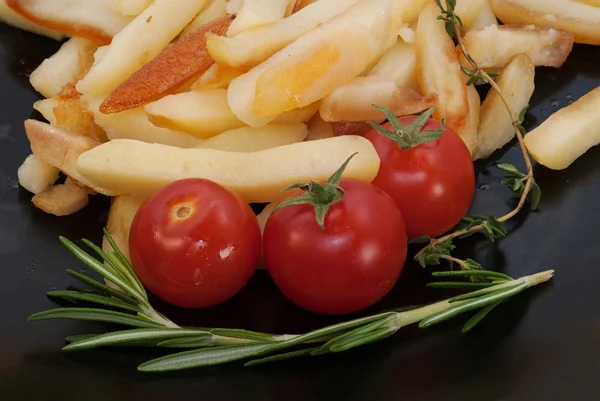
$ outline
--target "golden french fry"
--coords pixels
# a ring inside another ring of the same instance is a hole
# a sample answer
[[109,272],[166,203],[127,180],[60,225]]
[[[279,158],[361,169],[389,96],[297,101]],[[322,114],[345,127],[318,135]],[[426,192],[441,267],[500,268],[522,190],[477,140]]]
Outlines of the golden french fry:
[[233,17],[224,17],[210,22],[201,28],[177,41],[163,51],[155,58],[135,72],[112,92],[108,96],[100,106],[100,112],[107,114],[128,110],[155,101],[166,95],[172,94],[183,85],[207,70],[214,62],[205,49],[207,32],[212,32],[216,34],[224,34]]
[[81,93],[92,96],[102,96],[112,91],[146,63],[158,55],[180,32],[192,19],[204,5],[207,0],[190,0],[179,2],[177,6],[173,6],[172,0],[155,0],[154,2],[114,37],[103,58],[95,64],[83,80],[79,83],[77,88]]
[[[119,249],[128,260],[130,260],[129,247],[129,232],[135,216],[144,200],[144,197],[137,197],[129,195],[120,195],[112,198],[106,228]],[[102,248],[104,252],[113,250],[106,238],[103,238]]]
[[194,31],[200,28],[206,24],[214,20],[224,17],[228,16],[226,9],[226,0],[209,0],[209,2],[194,19],[194,20],[187,25],[181,33],[180,36],[181,37],[185,36]]
[[313,103],[301,108],[292,110],[279,115],[279,116],[272,121],[275,123],[307,123],[318,111],[320,106],[320,102],[315,102]]
[[64,216],[73,214],[87,206],[88,202],[88,195],[86,191],[77,185],[71,183],[69,184],[60,184],[48,187],[43,191],[35,195],[32,199],[32,203],[39,209],[47,213],[57,216]]
[[236,68],[250,68],[262,62],[300,37],[310,32],[320,25],[342,13],[360,0],[319,0],[294,14],[289,17],[268,25],[244,32],[232,38],[207,34],[207,48],[211,56],[217,63],[226,65]]
[[171,182],[185,178],[203,178],[211,180],[237,193],[248,202],[269,202],[280,198],[282,188],[297,182],[323,181],[330,177],[349,156],[356,153],[344,173],[345,177],[368,181],[374,178],[379,168],[379,158],[370,141],[358,136],[343,136],[317,141],[301,142],[255,152],[227,152],[210,149],[185,149],[130,140],[114,140],[103,144],[81,155],[77,164],[79,172],[99,186],[117,193],[127,193],[145,196]]
[[[503,68],[514,55],[521,53],[527,54],[536,66],[560,67],[572,50],[574,38],[572,33],[550,29],[538,28],[534,26],[491,25],[481,30],[468,32],[464,37],[465,46],[469,54],[477,63],[480,68],[487,69],[496,69]],[[468,68],[472,68],[462,54],[461,50],[458,46],[456,50],[459,57],[460,63]]]
[[460,18],[463,26],[466,30],[474,23],[481,12],[485,5],[488,0],[457,0],[456,3],[455,12]]
[[485,0],[483,7],[475,20],[466,30],[468,32],[472,31],[476,31],[487,27],[491,25],[499,25],[496,17],[491,6],[491,0]]
[[598,111],[600,107],[600,86],[585,95],[575,102],[559,110],[552,115],[538,127],[528,133],[525,137],[525,144],[532,157],[539,163],[553,170],[560,170],[565,169],[592,147],[600,144],[600,115]]
[[131,18],[122,15],[108,8],[103,0],[88,0],[83,7],[80,3],[69,0],[6,0],[6,4],[13,10],[25,18],[43,27],[61,32],[68,35],[86,38],[100,44],[110,43],[111,39],[130,22]]
[[394,82],[397,86],[420,91],[417,78],[417,69],[416,48],[414,44],[407,43],[402,40],[398,40],[396,44],[387,50],[382,56],[378,63],[371,69],[367,75],[372,76],[376,76],[384,78]]
[[585,4],[596,7],[600,7],[600,0],[575,0],[575,1],[580,3]]
[[30,32],[48,37],[57,40],[64,38],[64,34],[58,31],[46,28],[38,24],[27,19],[12,9],[6,4],[6,0],[0,0],[0,21],[17,28]]
[[209,138],[225,131],[245,126],[230,110],[227,100],[227,89],[215,89],[213,90],[188,92],[167,96],[155,102],[146,105],[144,109],[150,120],[155,126],[184,131],[202,139]]
[[80,73],[81,69],[80,60],[83,55],[92,54],[97,49],[97,45],[88,39],[73,37],[63,44],[56,53],[42,62],[32,73],[30,77],[30,82],[33,87],[46,98],[52,97],[59,93],[62,88]]
[[214,64],[204,72],[191,86],[190,90],[194,90],[199,91],[199,90],[216,89],[227,88],[231,81],[246,72],[246,71],[229,67],[221,64]]
[[361,121],[384,121],[385,117],[380,110],[376,109],[373,104],[386,107],[393,111],[395,115],[400,116],[414,114],[430,108],[436,106],[438,97],[435,93],[424,96],[409,88],[398,87],[394,82],[378,76],[369,76],[365,77],[356,77],[349,83],[336,89],[321,102],[320,115],[324,120],[333,122],[340,121],[356,122]]
[[293,4],[293,8],[291,14],[293,14],[301,10],[311,4],[316,2],[318,0],[293,0],[289,2],[291,3],[289,4]]
[[335,136],[350,135],[358,135],[363,136],[373,128],[366,122],[349,122],[342,121],[338,122],[333,122],[332,126]]
[[477,142],[479,122],[480,121],[481,99],[476,89],[473,85],[467,86],[467,96],[469,104],[470,121],[468,129],[465,131],[457,133],[463,140],[472,156],[474,154]]
[[[313,30],[267,60],[231,82],[228,91],[228,101],[232,111],[239,119],[251,126],[261,126],[271,121],[284,112],[305,106],[321,99],[339,86],[345,84],[358,75],[385,49],[381,48],[388,37],[391,20],[385,12],[389,10],[389,0],[361,0],[341,15]],[[317,2],[301,11],[297,15],[321,2]]]
[[318,112],[308,121],[308,134],[304,141],[308,141],[317,140],[331,138],[335,136],[333,130],[332,123],[324,121]]
[[142,13],[147,7],[151,5],[154,0],[108,0],[108,6],[113,10],[123,15],[130,16],[136,16]]
[[454,44],[445,29],[443,21],[437,19],[440,9],[434,4],[430,4],[424,8],[419,17],[417,31],[417,39],[416,43],[418,80],[423,93],[438,93],[438,107],[433,115],[437,120],[445,119],[447,125],[457,132],[466,132],[469,128],[469,107],[467,93],[462,72],[454,48]]
[[[481,106],[477,143],[473,159],[487,158],[496,150],[502,147],[514,138],[514,126],[503,102],[497,92],[491,90],[486,97]],[[523,108],[527,106],[535,88],[534,80],[535,72],[535,67],[530,58],[525,54],[518,54],[502,71],[496,81],[509,104],[513,115],[518,116]]]
[[504,24],[525,25],[535,25],[539,27],[553,28],[573,33],[575,38],[575,42],[596,45],[600,45],[600,30],[598,26],[600,22],[600,8],[570,0],[492,0],[492,7],[495,14]]
[[288,0],[244,0],[234,20],[227,31],[227,36],[232,37],[242,32],[259,26],[268,25],[282,19],[285,15],[288,4]]
[[60,101],[53,97],[54,98],[43,99],[38,101],[33,104],[33,108],[39,112],[52,126],[57,126],[56,118],[54,113],[54,109],[60,105]]
[[25,127],[26,133],[30,142],[31,148],[33,153],[38,160],[55,167],[72,177],[76,180],[100,193],[111,196],[113,192],[104,190],[96,187],[79,173],[76,165],[77,159],[81,154],[99,145],[100,143],[86,136],[74,134],[38,121],[32,120],[25,120]]
[[291,144],[303,141],[306,137],[308,133],[306,125],[299,123],[286,124],[278,123],[272,123],[260,128],[248,127],[244,127],[232,130],[226,131],[209,139],[202,143],[199,147],[205,149],[213,149],[232,152],[254,152]]
[[37,194],[43,191],[47,188],[55,183],[59,176],[59,170],[55,167],[41,161],[32,154],[27,157],[19,168],[17,173],[19,182],[20,185],[32,193]]

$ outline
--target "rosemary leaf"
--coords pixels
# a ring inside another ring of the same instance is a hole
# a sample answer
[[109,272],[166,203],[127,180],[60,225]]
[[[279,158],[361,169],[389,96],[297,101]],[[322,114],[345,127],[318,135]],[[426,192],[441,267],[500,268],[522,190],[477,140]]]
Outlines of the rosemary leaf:
[[366,335],[340,344],[332,347],[329,349],[333,352],[342,352],[360,346],[380,341],[396,333],[400,329],[399,325],[394,327],[388,327],[382,328]]
[[471,299],[478,298],[483,295],[497,292],[503,290],[507,288],[511,288],[520,285],[520,283],[516,281],[512,281],[510,285],[504,286],[501,289],[497,288],[500,283],[492,283],[496,285],[495,286],[471,292],[454,297],[448,300],[449,303],[453,303],[465,300]]
[[505,274],[493,271],[485,270],[457,270],[453,271],[447,271],[433,272],[431,276],[438,277],[459,277],[476,276],[495,277],[506,280],[512,280],[512,278]]
[[268,334],[250,331],[238,329],[229,329],[218,328],[214,329],[210,329],[210,334],[226,337],[241,339],[253,340],[263,342],[273,342],[277,341],[272,335]]
[[479,282],[433,282],[425,285],[429,288],[448,289],[471,288],[483,288],[490,287],[496,284],[491,283]]
[[120,299],[128,303],[132,304],[136,304],[136,301],[127,294],[124,293],[99,282],[98,281],[87,276],[70,269],[67,269],[66,272],[73,277],[86,284],[106,294]]
[[65,342],[67,343],[71,343],[79,341],[90,338],[98,335],[96,334],[84,334],[80,335],[74,335],[68,336],[65,338]]
[[462,333],[466,333],[473,329],[477,324],[481,322],[491,311],[503,301],[498,301],[498,302],[488,305],[479,311],[472,317],[469,319],[462,329]]
[[163,326],[156,323],[152,323],[126,313],[118,312],[107,310],[92,308],[59,308],[36,313],[28,317],[28,321],[33,321],[55,319],[64,319],[90,321],[113,323],[120,324],[128,326],[144,328],[154,328]]
[[141,309],[135,305],[118,300],[108,297],[100,295],[76,291],[66,290],[62,291],[51,291],[46,294],[48,297],[55,298],[71,299],[83,301],[125,310],[136,312],[141,312]]
[[200,335],[182,338],[171,339],[159,342],[158,345],[159,347],[172,348],[200,348],[209,346],[213,345],[213,336],[210,334],[200,334]]
[[360,326],[341,335],[337,336],[330,340],[321,347],[323,349],[329,349],[336,346],[346,343],[346,342],[355,340],[358,337],[362,337],[378,329],[382,326],[392,321],[395,317],[395,315],[390,316],[366,325]]
[[249,367],[268,363],[281,361],[299,357],[311,355],[312,352],[320,349],[320,347],[311,347],[313,348],[308,348],[275,355],[259,359],[252,360],[245,363],[244,366]]
[[[112,347],[134,347],[153,348],[157,347],[157,341],[137,341],[135,342],[129,342],[122,344],[116,344]],[[75,335],[69,336],[65,338],[65,342],[68,344],[88,339],[99,335],[97,334],[85,334],[81,335]]]
[[71,351],[89,349],[108,346],[121,345],[134,342],[153,340],[159,340],[195,336],[199,335],[199,331],[191,329],[183,329],[161,328],[156,329],[144,328],[139,329],[125,330],[103,334],[71,343],[63,348],[64,351]]

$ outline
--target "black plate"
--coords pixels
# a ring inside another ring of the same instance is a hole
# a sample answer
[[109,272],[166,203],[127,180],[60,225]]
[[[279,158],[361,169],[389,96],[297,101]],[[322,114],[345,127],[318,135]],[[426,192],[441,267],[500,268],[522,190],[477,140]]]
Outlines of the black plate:
[[[15,170],[30,151],[21,123],[32,114],[32,103],[38,98],[28,83],[28,74],[58,47],[57,43],[0,25],[0,372],[0,400],[169,400],[391,400],[600,400],[597,381],[600,364],[600,292],[595,287],[600,280],[600,229],[600,164],[600,149],[593,149],[568,169],[557,173],[536,165],[535,174],[542,189],[542,203],[538,213],[523,212],[509,226],[511,235],[494,245],[478,237],[463,242],[458,251],[483,263],[485,267],[518,276],[553,268],[558,271],[554,281],[521,295],[497,309],[482,326],[467,335],[460,334],[460,321],[446,323],[431,329],[406,328],[387,341],[338,355],[302,359],[269,366],[246,369],[239,364],[172,374],[157,375],[136,373],[137,364],[158,354],[152,351],[103,350],[66,354],[60,351],[65,335],[103,332],[110,326],[62,321],[27,323],[28,314],[56,306],[43,295],[50,289],[67,287],[73,282],[63,273],[66,268],[83,269],[58,242],[58,235],[100,241],[101,228],[106,221],[108,200],[97,197],[86,210],[64,219],[46,215],[30,205],[31,195],[19,188]],[[180,323],[207,326],[237,327],[271,332],[298,332],[336,321],[303,312],[286,301],[271,283],[266,273],[260,271],[241,294],[220,307],[196,311],[182,311],[163,305],[159,307]],[[578,45],[562,69],[538,69],[537,86],[526,121],[527,128],[533,128],[552,113],[600,84],[599,49]],[[500,160],[522,165],[515,147],[479,165],[478,188],[473,213],[500,214],[513,206],[493,164]],[[429,272],[410,264],[390,296],[368,312],[441,299],[449,293],[424,288]]]

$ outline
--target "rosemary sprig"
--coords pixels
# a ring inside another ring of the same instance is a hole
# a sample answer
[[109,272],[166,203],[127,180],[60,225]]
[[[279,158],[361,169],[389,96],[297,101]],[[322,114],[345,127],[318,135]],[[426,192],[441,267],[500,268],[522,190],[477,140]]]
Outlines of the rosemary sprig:
[[[453,288],[478,288],[469,293],[419,308],[386,312],[325,327],[302,334],[290,335],[277,335],[237,329],[180,327],[153,309],[145,293],[136,286],[137,279],[129,262],[124,258],[117,257],[120,252],[109,234],[104,231],[114,250],[106,255],[109,260],[108,267],[70,241],[61,238],[62,243],[81,261],[108,279],[116,281],[124,293],[112,289],[89,277],[69,270],[69,273],[102,294],[77,291],[52,291],[47,294],[53,298],[64,298],[86,302],[106,308],[86,307],[58,308],[34,314],[28,320],[68,319],[106,322],[133,327],[103,334],[70,336],[66,338],[65,351],[76,351],[108,346],[159,347],[166,349],[189,349],[146,362],[137,367],[140,371],[149,372],[169,371],[208,366],[249,359],[245,366],[250,366],[308,355],[312,356],[346,351],[356,347],[380,341],[392,335],[405,326],[418,323],[420,327],[427,327],[469,312],[478,310],[462,329],[469,331],[484,318],[495,306],[528,288],[549,280],[554,275],[552,270],[513,280],[504,274],[475,268],[474,262],[461,261],[470,269],[432,273],[434,277],[453,278],[478,277],[478,283],[452,282],[438,283],[438,287],[451,284]],[[96,247],[90,246],[100,257],[106,260]],[[438,259],[450,259],[450,255],[440,255]]]

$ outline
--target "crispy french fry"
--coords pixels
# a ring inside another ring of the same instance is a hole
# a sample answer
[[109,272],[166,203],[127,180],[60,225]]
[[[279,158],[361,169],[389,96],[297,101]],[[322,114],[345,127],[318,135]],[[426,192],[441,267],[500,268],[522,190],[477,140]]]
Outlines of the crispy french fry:
[[227,91],[223,89],[215,89],[213,90],[188,92],[167,96],[155,102],[146,105],[144,109],[150,120],[156,126],[187,132],[201,139],[205,139],[229,130],[245,126],[230,110],[227,100]]
[[96,187],[89,181],[79,173],[76,164],[77,158],[83,153],[99,145],[100,143],[86,136],[74,134],[38,121],[32,120],[25,120],[25,127],[26,133],[30,142],[31,148],[33,153],[38,160],[57,168],[81,183],[93,189],[97,192],[110,196],[116,193],[104,190]]
[[227,36],[232,37],[246,30],[264,25],[268,25],[282,19],[285,15],[288,4],[288,0],[244,0],[240,8],[239,12],[236,13],[236,17],[227,31]]
[[[527,54],[536,66],[560,67],[572,50],[574,38],[572,33],[550,29],[538,28],[534,26],[491,25],[481,30],[468,32],[464,37],[465,46],[469,54],[477,63],[480,68],[487,69],[496,69],[503,68],[514,55],[521,53]],[[461,50],[458,46],[456,50],[462,65],[471,68],[469,63],[462,54]]]
[[575,1],[580,3],[585,4],[596,7],[600,7],[600,0],[575,0]]
[[320,102],[315,102],[302,108],[296,109],[283,113],[273,120],[274,123],[307,123],[318,111],[320,106]]
[[200,28],[206,24],[214,20],[228,16],[226,9],[226,0],[209,0],[209,2],[195,18],[185,28],[179,36],[182,37],[187,35]]
[[596,45],[600,45],[600,30],[598,26],[600,22],[600,8],[570,0],[492,0],[492,7],[496,16],[505,24],[524,25],[532,24],[537,26],[557,29],[573,33],[575,37],[575,42]]
[[437,93],[439,97],[437,108],[433,117],[439,120],[444,118],[447,125],[457,132],[466,132],[469,128],[469,109],[467,93],[462,72],[454,48],[454,44],[445,29],[443,21],[438,20],[439,10],[435,4],[430,4],[424,8],[419,17],[417,31],[417,67],[419,84],[423,93]]
[[194,32],[180,39],[173,45],[165,49],[162,53],[139,69],[124,82],[117,87],[103,102],[100,107],[101,112],[107,114],[128,110],[152,102],[172,93],[187,82],[195,78],[212,66],[214,62],[205,49],[207,32],[212,32],[216,34],[224,34],[232,19],[231,17],[224,17],[211,22]]
[[231,81],[247,71],[232,68],[221,64],[214,64],[204,72],[192,85],[190,89],[193,90],[199,90],[216,89],[227,88]]
[[57,40],[64,38],[64,34],[58,31],[46,28],[38,24],[27,19],[12,9],[6,4],[6,0],[0,0],[0,21],[17,28],[48,37]]
[[578,158],[584,154],[592,147],[600,144],[600,115],[598,111],[600,107],[600,87],[591,91],[572,104],[559,110],[552,115],[538,127],[528,133],[525,137],[525,145],[534,159],[539,163],[553,170],[559,170],[566,169]]
[[142,13],[147,7],[151,5],[154,0],[108,0],[108,6],[113,10],[123,15],[130,16],[136,16]]
[[[121,195],[112,198],[106,229],[110,234],[119,249],[129,261],[130,260],[129,247],[129,232],[135,216],[144,200],[144,197],[137,197],[129,195]],[[113,250],[107,239],[103,237],[102,248],[104,252]]]
[[[487,158],[496,150],[502,147],[514,138],[514,126],[503,102],[497,92],[491,90],[486,97],[481,106],[477,143],[473,159]],[[514,116],[518,116],[523,108],[527,106],[535,88],[534,80],[535,68],[530,58],[525,54],[519,54],[503,69],[496,81],[508,103]]]
[[80,187],[74,184],[58,184],[47,188],[43,191],[35,195],[32,199],[32,203],[39,209],[47,213],[57,216],[64,216],[73,214],[87,206],[88,202],[88,195],[86,191]]
[[467,29],[475,22],[478,16],[484,7],[486,0],[457,0],[456,2],[455,13],[460,17],[462,22],[462,26]]
[[350,135],[363,135],[372,129],[370,125],[366,122],[349,122],[342,121],[338,122],[333,122],[332,126],[335,136]]
[[19,168],[17,173],[19,182],[19,184],[33,194],[37,194],[43,191],[47,188],[55,183],[59,176],[59,170],[55,167],[41,161],[32,154],[30,154]]
[[365,77],[356,77],[349,83],[336,89],[321,102],[320,115],[326,121],[346,121],[350,122],[365,121],[382,121],[386,118],[380,111],[371,105],[375,104],[386,107],[392,110],[396,116],[400,116],[418,113],[429,108],[436,106],[438,96],[434,93],[424,96],[409,88],[398,87],[394,82],[378,76],[369,76]]
[[384,78],[394,82],[397,86],[420,91],[420,89],[417,78],[417,71],[416,48],[414,44],[407,43],[402,40],[398,40],[396,44],[387,50],[382,56],[378,63],[369,71],[368,75]]
[[260,128],[248,127],[244,127],[224,132],[207,140],[198,147],[208,149],[213,149],[232,152],[253,152],[291,144],[303,141],[306,137],[308,133],[306,125],[300,123],[290,124],[272,123]]
[[158,55],[167,45],[186,26],[205,4],[207,0],[189,0],[179,3],[174,8],[172,0],[156,0],[146,9],[114,37],[104,57],[94,65],[87,75],[78,85],[77,89],[84,94],[94,96],[102,96],[112,91],[146,63]]
[[293,3],[293,8],[291,14],[293,14],[301,10],[311,4],[316,2],[318,0],[294,0],[296,1],[292,1],[289,3]]
[[103,0],[88,0],[83,8],[80,3],[69,0],[6,0],[6,4],[13,10],[25,18],[43,27],[61,32],[70,36],[76,36],[86,38],[100,44],[110,43],[111,39],[130,22],[131,18],[122,15],[108,8]]
[[475,20],[466,30],[468,32],[472,31],[476,31],[487,27],[491,25],[498,25],[497,19],[492,9],[491,4],[491,0],[485,0],[483,7]]
[[479,122],[480,121],[481,99],[476,89],[473,85],[467,86],[467,94],[469,105],[470,121],[468,129],[462,132],[458,132],[459,135],[463,140],[472,156],[474,154],[477,142]]
[[356,153],[344,173],[345,177],[368,181],[374,178],[379,168],[379,158],[370,141],[358,136],[343,136],[317,141],[301,142],[255,152],[227,152],[209,149],[184,149],[129,140],[113,140],[99,146],[80,156],[77,164],[78,170],[97,185],[114,192],[135,194],[145,196],[173,181],[185,178],[203,178],[212,180],[237,193],[248,202],[269,202],[281,198],[281,189],[296,182],[323,181],[333,174],[350,155]]
[[194,136],[184,132],[158,127],[151,123],[143,108],[141,107],[125,111],[119,113],[107,114],[100,113],[98,109],[100,104],[100,99],[94,98],[84,97],[89,109],[94,115],[95,122],[103,129],[110,140],[117,139],[133,139],[151,143],[158,143],[185,148],[190,148],[198,146],[202,141]]
[[335,136],[333,130],[332,123],[324,121],[318,112],[308,121],[308,134],[304,141],[308,141],[317,140],[331,138]]
[[232,38],[215,35],[207,35],[207,48],[211,56],[217,63],[226,65],[236,68],[250,68],[262,62],[300,37],[310,32],[320,25],[342,13],[360,0],[319,0],[294,14],[289,17],[268,25],[244,32]]
[[52,126],[57,126],[57,121],[54,113],[54,109],[60,105],[60,101],[55,98],[51,98],[47,99],[43,99],[38,101],[33,104],[33,108],[39,112]]
[[42,62],[32,73],[30,77],[30,82],[33,87],[46,98],[53,97],[80,72],[81,68],[80,62],[81,54],[92,54],[97,48],[96,44],[87,39],[74,37],[65,42],[56,53]]
[[[389,9],[389,0],[361,0],[338,17],[320,26],[296,41],[264,62],[231,82],[228,91],[228,101],[232,111],[239,119],[251,126],[261,126],[273,120],[281,113],[310,104],[321,99],[339,86],[345,84],[358,75],[383,51],[382,47],[388,36],[391,20],[386,13]],[[319,1],[301,11],[297,15],[324,0]]]

